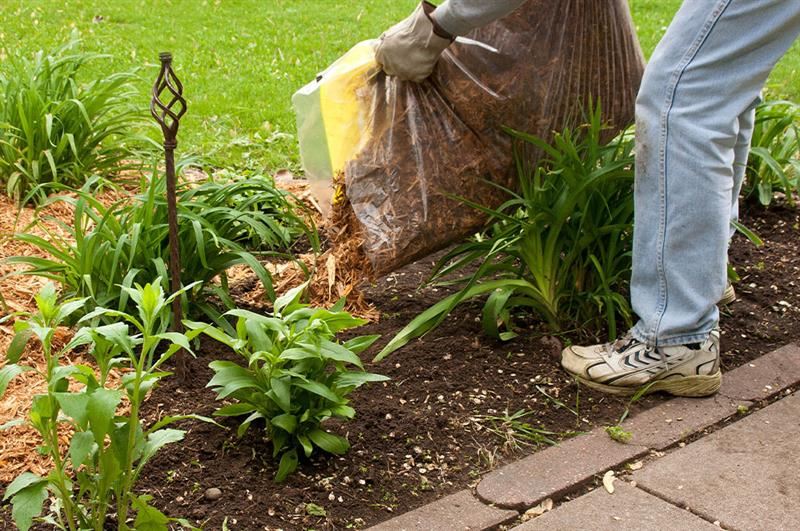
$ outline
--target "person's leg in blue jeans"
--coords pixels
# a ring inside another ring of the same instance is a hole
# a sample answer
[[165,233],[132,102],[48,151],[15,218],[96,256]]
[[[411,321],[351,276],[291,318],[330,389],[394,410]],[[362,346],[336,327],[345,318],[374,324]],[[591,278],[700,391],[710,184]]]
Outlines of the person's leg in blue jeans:
[[640,319],[628,337],[613,344],[567,348],[562,355],[562,365],[581,380],[605,391],[628,394],[651,382],[650,391],[661,390],[685,396],[702,396],[715,392],[720,384],[718,318],[717,304],[725,289],[730,220],[737,215],[736,202],[752,131],[753,107],[772,68],[800,34],[800,0],[686,0],[648,63],[637,102],[637,150],[632,290],[632,306]]

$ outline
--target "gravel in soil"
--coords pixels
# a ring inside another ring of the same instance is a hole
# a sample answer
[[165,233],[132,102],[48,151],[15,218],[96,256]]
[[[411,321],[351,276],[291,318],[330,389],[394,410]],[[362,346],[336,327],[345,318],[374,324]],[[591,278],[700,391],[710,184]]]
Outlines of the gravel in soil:
[[[522,410],[531,412],[521,420],[553,434],[546,437],[557,440],[598,426],[614,424],[628,404],[577,386],[557,365],[562,341],[543,334],[536,323],[530,322],[531,331],[503,344],[481,334],[479,303],[462,305],[440,328],[367,370],[391,376],[391,381],[361,389],[352,395],[357,417],[349,423],[328,426],[349,438],[353,448],[343,457],[323,456],[307,461],[281,486],[272,481],[277,466],[271,459],[271,447],[256,423],[242,439],[237,439],[232,418],[221,421],[229,430],[190,420],[181,425],[188,432],[184,442],[166,448],[146,467],[139,489],[154,495],[156,505],[172,516],[186,517],[208,529],[220,529],[225,518],[231,530],[360,528],[372,525],[471,485],[492,468],[547,446],[516,437],[498,418]],[[730,369],[800,337],[800,298],[798,291],[800,217],[796,210],[777,206],[765,211],[743,205],[743,222],[761,236],[766,244],[759,249],[738,235],[729,254],[742,280],[736,286],[739,299],[722,311],[722,369]],[[368,298],[382,311],[382,319],[358,333],[382,333],[384,343],[401,327],[444,294],[434,288],[416,289],[431,267],[431,259],[411,265],[368,290]],[[170,379],[151,396],[145,414],[151,419],[170,413],[212,414],[215,394],[204,388],[212,373],[206,366],[213,358],[235,359],[233,354],[208,341],[191,365],[191,382],[183,387]],[[657,394],[632,405],[633,413],[665,400]]]

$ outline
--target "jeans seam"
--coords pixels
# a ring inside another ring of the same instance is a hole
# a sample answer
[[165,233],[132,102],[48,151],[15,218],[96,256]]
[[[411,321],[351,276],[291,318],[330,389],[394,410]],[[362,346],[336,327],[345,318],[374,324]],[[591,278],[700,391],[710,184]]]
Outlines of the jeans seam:
[[658,333],[668,305],[667,294],[667,280],[665,271],[664,252],[666,241],[667,205],[666,175],[667,171],[666,151],[669,134],[669,121],[674,102],[678,84],[682,76],[693,60],[732,0],[719,0],[694,41],[673,72],[667,87],[666,95],[660,118],[659,161],[659,173],[658,177],[659,193],[659,220],[656,256],[656,268],[658,280],[659,296],[652,327],[648,334],[652,339],[652,343],[657,346],[659,342]]

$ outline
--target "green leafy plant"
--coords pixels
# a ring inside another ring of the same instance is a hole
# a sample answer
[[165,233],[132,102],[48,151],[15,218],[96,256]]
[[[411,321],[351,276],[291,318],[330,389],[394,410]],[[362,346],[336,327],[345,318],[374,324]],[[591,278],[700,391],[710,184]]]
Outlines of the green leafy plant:
[[612,426],[606,426],[605,430],[611,439],[623,444],[627,444],[631,441],[633,436],[632,432],[627,431],[623,429],[620,425],[616,425]]
[[756,108],[756,116],[743,189],[745,197],[756,197],[762,205],[767,206],[773,201],[775,192],[780,191],[784,193],[788,204],[794,205],[794,194],[800,191],[800,105],[790,101],[765,101]]
[[[432,277],[436,281],[476,264],[477,272],[456,282],[464,284],[460,290],[426,310],[399,332],[377,356],[378,360],[437,326],[460,302],[488,294],[483,310],[483,328],[489,335],[504,340],[514,337],[512,318],[515,312],[526,310],[535,312],[556,332],[568,325],[581,327],[605,324],[613,339],[618,319],[630,325],[631,310],[624,294],[630,276],[633,214],[633,137],[626,132],[607,144],[600,142],[603,129],[599,109],[591,113],[586,126],[556,134],[551,145],[531,135],[510,131],[518,143],[515,156],[520,192],[508,191],[510,199],[494,210],[472,203],[468,203],[489,215],[493,223],[487,234],[456,247],[441,259]],[[543,152],[542,163],[532,168],[523,153],[527,147]]]
[[214,389],[219,400],[230,400],[234,402],[217,410],[215,414],[221,416],[246,416],[238,428],[239,436],[243,435],[255,420],[263,420],[273,448],[273,458],[281,457],[275,480],[280,482],[296,469],[300,455],[311,456],[316,448],[337,455],[343,454],[350,448],[347,439],[324,430],[322,424],[329,418],[352,419],[356,412],[349,404],[348,395],[364,383],[386,381],[386,377],[366,372],[358,355],[372,344],[379,336],[361,336],[342,343],[336,340],[337,333],[366,323],[342,311],[344,300],[329,310],[310,307],[300,302],[305,286],[300,286],[279,297],[274,303],[274,314],[266,316],[239,309],[232,310],[225,314],[237,319],[235,335],[230,335],[223,330],[198,323],[187,323],[188,327],[202,331],[212,338],[228,346],[243,358],[245,365],[219,360],[209,364],[215,373],[208,386]]
[[[167,298],[158,282],[124,289],[136,306],[136,315],[98,307],[83,319],[87,323],[103,316],[116,320],[112,324],[81,327],[67,345],[58,351],[52,347],[55,330],[85,304],[87,299],[71,299],[59,305],[54,284],[48,284],[36,297],[38,312],[31,314],[16,314],[15,336],[7,352],[8,364],[0,372],[0,396],[12,378],[25,371],[37,370],[17,363],[26,344],[34,338],[41,344],[47,368],[40,375],[47,383],[47,391],[34,397],[28,421],[43,438],[42,450],[53,459],[53,469],[45,478],[26,471],[6,487],[5,499],[11,498],[13,518],[19,528],[26,531],[42,511],[43,502],[52,494],[57,501],[43,520],[62,530],[104,530],[110,515],[115,515],[117,529],[165,529],[170,519],[149,505],[150,497],[135,494],[134,486],[145,464],[165,445],[182,440],[185,432],[166,427],[177,420],[196,416],[164,417],[146,428],[140,416],[140,409],[146,393],[170,373],[164,371],[163,364],[180,348],[189,350],[189,342],[198,332],[182,334],[167,331],[169,302],[180,293]],[[97,365],[97,373],[91,366],[70,364],[67,354],[85,346]],[[59,448],[59,427],[66,424],[73,430],[67,451],[64,455]],[[114,367],[124,373],[119,381],[108,378]],[[130,409],[127,415],[119,410],[125,399]],[[133,526],[129,525],[128,514],[136,511]]]
[[[87,311],[96,306],[113,308],[120,311],[129,311],[131,302],[127,291],[135,282],[160,277],[167,289],[169,251],[167,214],[164,179],[154,170],[152,178],[141,180],[142,195],[106,206],[90,193],[95,184],[92,180],[79,192],[49,197],[42,206],[60,202],[69,204],[74,210],[73,223],[69,224],[49,217],[61,230],[52,232],[44,223],[39,225],[47,236],[25,233],[15,235],[16,240],[38,247],[52,258],[23,256],[9,258],[8,262],[29,266],[22,274],[43,276],[60,283],[68,296],[87,297]],[[250,247],[269,249],[260,252],[288,256],[287,251],[304,235],[316,249],[318,244],[315,228],[305,223],[288,196],[276,190],[271,179],[254,177],[250,179],[202,183],[196,187],[182,185],[178,200],[179,240],[181,244],[181,278],[184,285],[199,281],[185,298],[190,311],[224,325],[215,306],[208,302],[209,295],[214,295],[229,308],[235,306],[228,293],[226,270],[235,265],[243,264],[251,268],[262,283],[269,298],[274,299],[271,277]]]
[[118,73],[86,83],[79,82],[78,76],[86,64],[109,56],[80,52],[78,39],[74,36],[69,43],[49,53],[39,52],[31,59],[20,57],[10,59],[0,73],[0,182],[5,186],[7,194],[20,203],[44,200],[48,183],[61,183],[80,188],[88,176],[116,172],[124,160],[130,159],[135,138],[132,131],[144,123],[142,113],[136,111],[132,104],[134,73]]
[[[217,234],[248,249],[262,251],[289,251],[296,247],[303,237],[312,250],[319,251],[319,238],[311,217],[304,206],[289,193],[276,187],[273,178],[259,173],[248,173],[241,175],[225,170],[215,172],[214,178],[191,186],[184,183],[179,192],[179,204],[186,208],[186,215],[192,219],[193,229],[196,225],[213,227]],[[157,195],[162,198],[166,192],[165,181],[159,179]],[[158,208],[166,209],[165,201],[160,201]]]

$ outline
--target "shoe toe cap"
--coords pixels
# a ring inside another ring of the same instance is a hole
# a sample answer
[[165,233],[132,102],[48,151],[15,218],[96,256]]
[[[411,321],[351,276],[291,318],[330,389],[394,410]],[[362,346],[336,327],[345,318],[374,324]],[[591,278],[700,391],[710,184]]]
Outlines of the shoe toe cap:
[[571,346],[566,348],[562,351],[561,364],[564,369],[571,373],[581,375],[585,374],[588,366],[595,364],[598,360],[602,359],[602,348],[599,346],[584,347],[576,346]]

